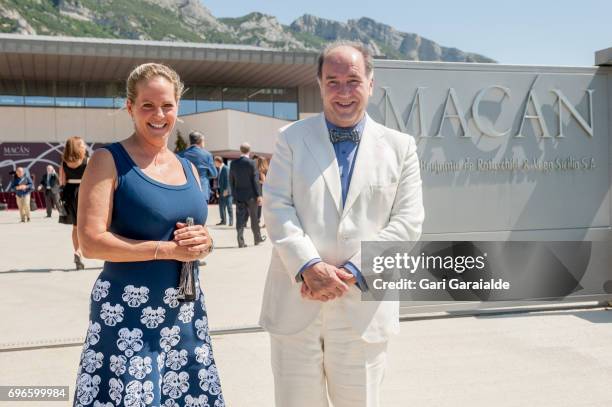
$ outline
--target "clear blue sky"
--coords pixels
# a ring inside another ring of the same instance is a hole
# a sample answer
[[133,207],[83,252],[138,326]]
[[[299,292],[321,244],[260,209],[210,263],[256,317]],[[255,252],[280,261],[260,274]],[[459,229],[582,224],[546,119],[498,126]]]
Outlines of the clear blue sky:
[[366,16],[405,32],[413,32],[430,39],[444,46],[456,47],[464,51],[476,52],[507,64],[593,66],[595,51],[612,46],[612,0],[444,0],[403,0],[348,1],[344,0],[307,0],[299,2],[282,0],[255,1],[239,0],[202,0],[203,4],[217,17],[237,17],[255,11],[276,16],[282,24],[288,24],[305,13],[344,22]]

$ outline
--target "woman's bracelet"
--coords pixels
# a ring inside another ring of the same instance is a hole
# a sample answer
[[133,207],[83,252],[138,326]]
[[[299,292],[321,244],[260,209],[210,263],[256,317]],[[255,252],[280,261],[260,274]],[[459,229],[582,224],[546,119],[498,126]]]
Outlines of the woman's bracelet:
[[154,256],[154,260],[157,260],[157,256],[159,248],[162,242],[161,240],[159,241],[158,241],[155,249]]

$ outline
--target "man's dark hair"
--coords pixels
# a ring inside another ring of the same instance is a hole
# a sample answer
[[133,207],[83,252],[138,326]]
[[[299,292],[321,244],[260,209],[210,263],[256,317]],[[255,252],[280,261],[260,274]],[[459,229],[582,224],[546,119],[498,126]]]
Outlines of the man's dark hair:
[[189,134],[189,140],[191,145],[200,144],[204,139],[204,135],[201,133],[197,131],[194,131]]
[[331,43],[326,46],[321,52],[318,57],[317,77],[322,80],[322,70],[325,59],[329,54],[332,51],[337,48],[345,46],[354,48],[362,54],[364,60],[366,77],[370,78],[374,68],[373,57],[370,51],[363,43],[355,41],[339,40]]

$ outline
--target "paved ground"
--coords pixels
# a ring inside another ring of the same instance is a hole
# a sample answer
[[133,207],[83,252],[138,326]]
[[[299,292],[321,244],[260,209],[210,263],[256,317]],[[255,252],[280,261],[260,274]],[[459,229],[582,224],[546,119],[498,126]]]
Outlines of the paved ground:
[[[612,312],[603,309],[569,310],[473,317],[419,319],[402,323],[402,333],[390,343],[389,366],[384,385],[383,406],[533,406],[603,406],[612,404]],[[101,262],[86,260],[87,269],[79,272],[73,270],[69,227],[57,224],[57,218],[45,219],[42,211],[35,211],[30,224],[19,224],[16,212],[0,212],[1,249],[0,256],[0,385],[68,385],[73,392],[80,347],[87,321],[89,291],[100,270]],[[269,243],[240,250],[236,248],[234,231],[227,227],[210,226],[218,248],[207,260],[202,277],[212,330],[256,325],[265,274],[271,247]],[[215,334],[213,343],[228,406],[273,407],[273,389],[269,361],[269,342],[266,333]],[[217,207],[211,207],[210,225],[218,221]],[[71,405],[67,403],[27,403],[17,405]],[[0,406],[13,406],[17,404],[0,402]]]

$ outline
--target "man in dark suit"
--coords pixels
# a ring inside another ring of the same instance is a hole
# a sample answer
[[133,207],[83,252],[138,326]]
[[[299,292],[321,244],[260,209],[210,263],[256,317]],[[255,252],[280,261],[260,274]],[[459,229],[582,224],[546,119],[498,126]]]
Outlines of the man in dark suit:
[[219,200],[220,222],[216,225],[225,225],[227,220],[226,215],[226,209],[229,219],[229,226],[233,226],[233,212],[232,199],[229,182],[229,171],[227,166],[223,162],[223,160],[219,155],[214,158],[215,165],[218,171],[218,186]]
[[248,219],[251,218],[251,227],[254,237],[254,243],[257,245],[265,240],[267,236],[262,236],[260,230],[257,218],[257,208],[262,202],[261,190],[259,183],[259,175],[254,161],[249,158],[250,146],[248,143],[243,143],[240,147],[241,156],[239,159],[232,161],[230,168],[230,184],[233,197],[236,203],[236,212],[237,220],[236,224],[238,244],[240,248],[246,247],[243,234]]
[[217,177],[217,171],[214,165],[212,154],[204,148],[205,144],[204,136],[200,132],[194,131],[189,134],[190,143],[190,147],[178,154],[185,158],[195,165],[198,171],[204,196],[207,204],[210,198],[210,182],[209,180]]
[[41,177],[40,183],[38,187],[38,191],[43,190],[44,188],[45,204],[47,214],[47,218],[51,217],[52,211],[54,205],[60,212],[60,199],[59,194],[60,186],[59,177],[52,165],[47,165],[46,169],[46,173]]

